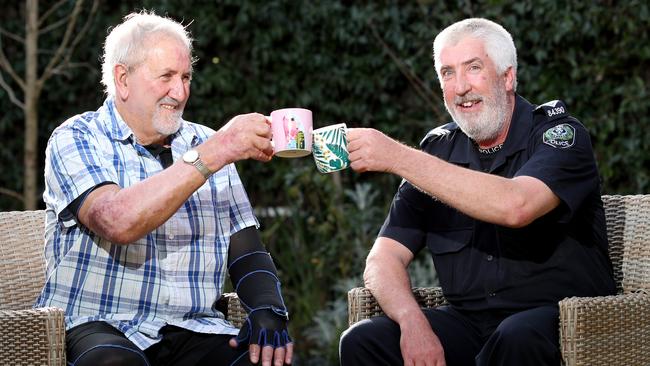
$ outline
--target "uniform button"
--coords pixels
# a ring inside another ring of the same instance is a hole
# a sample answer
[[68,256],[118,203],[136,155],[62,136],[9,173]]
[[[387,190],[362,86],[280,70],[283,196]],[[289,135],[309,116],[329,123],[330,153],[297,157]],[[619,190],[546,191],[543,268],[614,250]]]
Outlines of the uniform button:
[[493,292],[489,294],[489,297],[494,297],[497,295]]
[[492,261],[494,257],[491,255],[487,255],[486,259],[488,260],[486,261]]

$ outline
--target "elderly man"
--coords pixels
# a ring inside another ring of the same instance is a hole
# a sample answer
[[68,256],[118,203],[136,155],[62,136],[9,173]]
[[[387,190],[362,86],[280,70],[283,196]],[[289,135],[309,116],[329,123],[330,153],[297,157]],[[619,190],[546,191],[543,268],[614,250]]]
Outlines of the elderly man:
[[[47,282],[36,305],[61,307],[65,312],[68,363],[74,365],[237,365],[262,364],[266,366],[291,363],[293,346],[287,331],[288,313],[281,295],[276,269],[257,232],[258,224],[233,162],[244,159],[271,160],[272,152],[270,127],[263,115],[255,113],[236,116],[216,132],[204,126],[183,120],[182,114],[189,97],[193,61],[190,35],[180,23],[146,12],[130,14],[106,37],[102,81],[109,96],[98,110],[70,118],[54,131],[47,146],[45,176]],[[223,292],[227,270],[249,316],[241,330],[232,327],[216,304]]]
[[[598,172],[587,129],[569,114],[563,102],[555,101],[536,106],[516,94],[517,74],[516,50],[511,36],[503,27],[489,20],[473,18],[460,21],[443,30],[434,40],[434,60],[446,107],[455,122],[433,129],[424,139],[420,151],[403,145],[373,129],[352,129],[348,132],[351,167],[357,171],[381,171],[395,174],[403,178],[381,231],[368,256],[364,276],[367,285],[387,315],[360,322],[345,332],[340,343],[341,365],[558,365],[560,361],[558,322],[558,301],[567,296],[593,296],[613,294],[615,290],[608,253]],[[425,246],[430,250],[448,306],[425,310],[420,309],[411,293],[406,267]]]

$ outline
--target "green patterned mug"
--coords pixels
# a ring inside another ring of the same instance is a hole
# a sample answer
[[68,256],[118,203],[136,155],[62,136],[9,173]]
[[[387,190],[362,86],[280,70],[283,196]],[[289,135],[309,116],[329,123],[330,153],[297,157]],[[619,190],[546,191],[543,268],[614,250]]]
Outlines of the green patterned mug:
[[320,128],[313,131],[313,139],[312,152],[317,169],[322,173],[329,173],[347,168],[350,164],[347,148],[346,123],[341,123]]

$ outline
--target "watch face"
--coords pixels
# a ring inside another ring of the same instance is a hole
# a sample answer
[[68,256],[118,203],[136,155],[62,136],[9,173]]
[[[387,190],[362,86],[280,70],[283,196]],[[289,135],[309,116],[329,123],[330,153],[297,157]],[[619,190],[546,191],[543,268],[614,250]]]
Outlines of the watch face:
[[189,150],[183,154],[183,160],[188,163],[194,163],[199,157],[199,155],[197,151],[195,150]]

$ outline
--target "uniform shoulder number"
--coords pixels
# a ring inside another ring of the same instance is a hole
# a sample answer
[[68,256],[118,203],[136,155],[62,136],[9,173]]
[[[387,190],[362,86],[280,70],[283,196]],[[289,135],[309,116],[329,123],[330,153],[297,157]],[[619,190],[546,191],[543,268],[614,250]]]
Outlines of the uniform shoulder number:
[[566,112],[564,106],[560,105],[561,106],[552,107],[546,110],[547,115],[550,117],[557,116],[555,115],[565,114]]
[[558,100],[553,100],[538,106],[535,111],[539,114],[544,114],[548,120],[553,120],[564,116],[568,116],[568,112],[566,106],[562,101]]

